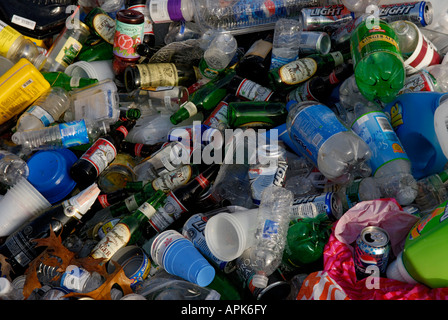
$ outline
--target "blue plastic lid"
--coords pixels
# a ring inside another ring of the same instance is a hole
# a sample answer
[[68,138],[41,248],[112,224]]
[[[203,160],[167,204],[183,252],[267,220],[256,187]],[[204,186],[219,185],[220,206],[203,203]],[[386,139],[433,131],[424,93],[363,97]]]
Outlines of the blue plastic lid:
[[29,169],[28,181],[52,204],[64,199],[74,188],[76,183],[71,177],[69,173],[70,168],[77,160],[76,155],[71,151],[67,149],[57,149],[55,150],[44,150],[36,152],[33,156],[29,158],[27,162]]

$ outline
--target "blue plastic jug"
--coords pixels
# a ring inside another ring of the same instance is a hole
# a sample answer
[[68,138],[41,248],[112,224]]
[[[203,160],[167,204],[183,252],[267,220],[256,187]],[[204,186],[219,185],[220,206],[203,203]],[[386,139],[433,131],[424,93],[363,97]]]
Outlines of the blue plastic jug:
[[387,105],[383,110],[390,115],[391,123],[407,154],[411,162],[412,168],[412,173],[415,179],[420,179],[429,175],[442,171],[448,160],[448,93],[430,92],[413,92],[400,95],[392,102]]

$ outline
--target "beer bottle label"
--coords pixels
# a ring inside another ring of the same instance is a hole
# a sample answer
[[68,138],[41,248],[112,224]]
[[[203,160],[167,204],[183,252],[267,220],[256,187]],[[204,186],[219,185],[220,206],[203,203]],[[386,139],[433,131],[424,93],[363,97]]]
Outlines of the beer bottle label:
[[115,146],[109,141],[100,137],[80,158],[83,159],[91,163],[95,168],[98,174],[99,174],[116,158],[117,152]]
[[97,259],[102,258],[109,259],[121,248],[127,245],[131,237],[131,233],[129,227],[122,223],[117,223],[113,229],[109,231],[103,239],[96,245],[92,251],[92,258]]
[[172,192],[170,192],[163,207],[158,208],[157,212],[153,215],[149,222],[156,231],[160,232],[164,230],[170,226],[173,222],[179,218],[182,213],[188,211],[176,197]]
[[137,64],[136,66],[139,72],[140,76],[140,81],[142,89],[149,90],[154,90],[159,87],[175,87],[178,83],[178,76],[177,69],[175,65],[171,63],[154,63],[150,64]]
[[245,78],[238,87],[236,92],[236,96],[242,97],[254,101],[268,101],[272,95],[273,91],[259,84]]
[[304,58],[291,62],[283,66],[279,70],[279,75],[283,83],[290,85],[298,84],[307,80],[314,76],[317,70],[317,64],[315,60],[310,58]]
[[152,183],[154,190],[161,190],[165,192],[172,190],[176,187],[186,184],[190,179],[192,175],[192,169],[190,165],[186,165],[177,170],[168,173],[162,177],[155,179]]

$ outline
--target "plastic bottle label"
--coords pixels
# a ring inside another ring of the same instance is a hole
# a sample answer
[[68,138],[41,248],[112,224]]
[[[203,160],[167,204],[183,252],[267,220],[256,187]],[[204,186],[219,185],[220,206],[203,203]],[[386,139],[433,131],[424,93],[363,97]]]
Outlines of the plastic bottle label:
[[188,211],[181,203],[172,192],[170,192],[163,207],[158,208],[157,212],[153,215],[149,222],[156,231],[160,232],[164,230],[170,226],[173,222],[179,218],[182,213]]
[[297,114],[290,129],[290,137],[297,142],[303,150],[304,154],[308,155],[316,164],[320,147],[330,138],[334,135],[348,130],[338,119],[334,112],[324,105],[315,105],[306,107]]
[[268,219],[264,222],[262,233],[262,238],[265,239],[271,239],[274,234],[275,236],[278,232],[279,223],[275,221]]
[[159,87],[175,87],[178,83],[178,76],[177,69],[175,65],[171,63],[155,63],[151,64],[137,64],[136,66],[139,72],[140,76],[140,80],[142,89],[149,90],[154,90]]
[[113,46],[113,54],[119,57],[130,59],[135,58],[139,58],[140,56],[136,51],[136,46],[142,42],[142,38],[144,34],[144,23],[136,24],[130,24],[126,23],[116,20],[115,32]]
[[372,151],[372,156],[370,159],[369,163],[372,169],[373,175],[380,167],[389,162],[399,159],[409,160],[397,136],[385,114],[382,112],[370,112],[362,116],[355,121],[352,126],[353,131],[359,135],[366,143]]
[[8,52],[12,45],[21,35],[21,34],[11,27],[2,21],[0,19],[0,55],[6,57]]
[[272,95],[273,91],[257,83],[247,79],[244,79],[240,84],[237,89],[235,95],[241,97],[254,101],[268,101]]
[[154,23],[167,23],[173,21],[170,16],[169,9],[168,10],[169,3],[168,5],[169,0],[151,0],[150,4],[149,5],[149,14]]
[[27,114],[28,113],[34,116],[41,121],[44,125],[44,126],[48,127],[51,123],[55,122],[54,118],[46,111],[41,107],[37,105],[35,105],[33,106],[27,110]]
[[290,62],[294,61],[298,58],[298,54],[294,57],[288,58],[282,57],[278,55],[275,54],[276,50],[273,49],[271,60],[271,63],[270,70],[278,68]]
[[304,58],[291,62],[281,67],[278,72],[282,82],[286,84],[291,85],[297,84],[307,80],[315,74],[317,70],[317,64],[315,60],[310,58]]
[[122,223],[117,223],[113,229],[109,231],[106,235],[95,247],[92,251],[92,258],[97,259],[104,258],[109,259],[121,248],[127,245],[131,237],[131,233],[129,227]]
[[117,152],[115,146],[109,141],[100,137],[80,158],[83,159],[91,163],[95,168],[98,174],[99,174],[116,158]]
[[274,185],[279,186],[283,186],[285,176],[288,165],[285,161],[278,161],[277,166],[271,166],[255,168],[249,168],[248,173],[252,194],[253,201],[256,205],[260,204],[263,190],[268,187]]
[[62,145],[67,148],[80,145],[89,143],[89,139],[87,129],[84,120],[79,120],[81,121],[76,121],[67,123],[63,123],[59,124],[59,128],[62,141]]

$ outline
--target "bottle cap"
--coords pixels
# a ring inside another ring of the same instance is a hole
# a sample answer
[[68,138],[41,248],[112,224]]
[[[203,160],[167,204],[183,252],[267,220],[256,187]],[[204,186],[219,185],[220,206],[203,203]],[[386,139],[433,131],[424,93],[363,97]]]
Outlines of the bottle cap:
[[75,187],[76,183],[71,177],[69,173],[70,168],[77,160],[76,155],[68,149],[58,149],[49,151],[38,151],[27,161],[29,169],[28,181],[52,204],[64,199],[73,189]]
[[418,283],[407,271],[403,263],[402,256],[403,252],[400,252],[395,261],[392,262],[388,267],[386,273],[388,278],[412,284],[416,284]]

